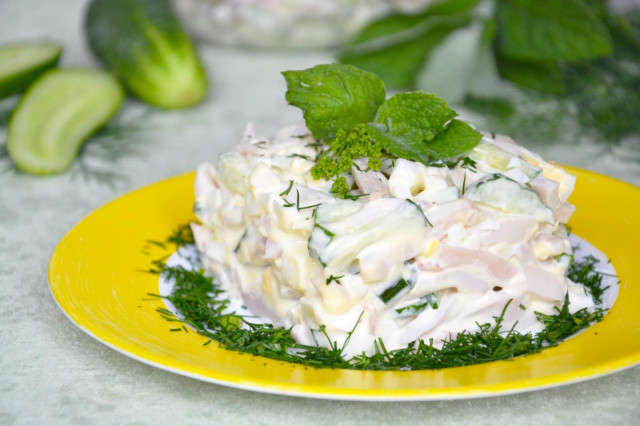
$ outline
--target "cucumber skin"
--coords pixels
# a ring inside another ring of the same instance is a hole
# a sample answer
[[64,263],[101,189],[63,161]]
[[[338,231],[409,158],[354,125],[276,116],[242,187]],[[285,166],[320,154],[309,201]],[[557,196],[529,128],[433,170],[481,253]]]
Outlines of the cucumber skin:
[[[27,89],[32,82],[42,74],[50,69],[56,67],[62,54],[62,47],[53,43],[46,43],[58,47],[58,53],[53,58],[26,72],[19,75],[14,75],[4,80],[0,79],[0,100],[21,93]],[[2,46],[4,47],[11,47],[19,45],[23,45],[27,46],[34,43],[24,42],[26,43],[17,43],[13,45]]]
[[[174,13],[168,0],[92,0],[88,7],[85,18],[85,30],[91,50],[96,57],[116,74],[129,90],[133,94],[141,100],[157,107],[169,109],[189,107],[202,101],[206,95],[208,86],[206,75],[194,47]],[[177,74],[185,74],[177,80],[173,77]]]
[[117,113],[125,98],[125,94],[124,90],[117,79],[112,76],[114,82],[120,90],[119,98],[111,112],[100,121],[96,123],[90,131],[79,141],[74,154],[68,161],[61,165],[55,165],[44,168],[35,168],[21,160],[20,156],[16,151],[16,140],[13,136],[16,119],[20,113],[20,107],[24,104],[31,101],[31,94],[38,88],[38,84],[46,79],[51,75],[57,73],[76,72],[79,70],[89,73],[108,73],[104,71],[98,71],[90,69],[75,68],[55,69],[49,70],[37,77],[35,81],[29,86],[21,98],[9,121],[7,137],[7,150],[14,163],[19,170],[34,175],[50,175],[60,173],[69,168],[79,153],[84,143],[92,135],[98,130],[110,121],[113,116]]

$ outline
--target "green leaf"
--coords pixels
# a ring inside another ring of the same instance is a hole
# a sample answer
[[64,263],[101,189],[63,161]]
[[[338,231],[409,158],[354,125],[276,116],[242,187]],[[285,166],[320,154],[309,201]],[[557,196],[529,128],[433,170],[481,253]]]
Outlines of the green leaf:
[[[354,47],[373,40],[386,39],[390,36],[395,35],[402,34],[407,31],[418,26],[424,22],[427,17],[423,14],[407,15],[408,14],[392,14],[381,19],[373,22],[367,26],[358,34],[354,38],[349,41],[349,46]],[[382,45],[382,40],[378,42]]]
[[447,125],[444,130],[439,133],[432,141],[428,142],[427,147],[432,156],[440,160],[446,160],[463,154],[476,146],[482,138],[482,134],[471,128],[468,124],[456,119],[452,119]]
[[437,2],[431,4],[426,13],[433,16],[436,15],[446,15],[460,13],[465,12],[475,7],[479,2],[479,0],[446,0]]
[[431,161],[429,153],[423,140],[404,135],[395,135],[386,131],[383,125],[371,123],[367,125],[367,132],[385,151],[397,157],[420,162],[427,164]]
[[412,138],[427,141],[433,139],[439,131],[443,128],[444,124],[457,115],[454,111],[450,109],[445,101],[434,95],[420,92],[399,93],[390,98],[381,105],[375,118],[375,122],[385,126],[387,132],[395,136]]
[[422,68],[432,49],[454,30],[465,25],[471,20],[467,13],[448,16],[414,15],[394,15],[372,24],[342,50],[339,55],[340,62],[351,64],[360,68],[368,70],[380,76],[388,86],[399,88],[415,88],[415,80],[417,75]]
[[316,66],[310,69],[298,71],[286,71],[282,73],[287,83],[286,99],[290,104],[300,108],[304,111],[304,117],[308,128],[317,139],[333,139],[339,130],[347,131],[359,124],[366,123],[372,120],[378,108],[385,101],[385,92],[384,83],[375,75],[369,72],[361,70],[349,65],[333,64],[329,65],[325,64]]
[[510,118],[516,113],[516,109],[510,100],[502,98],[494,98],[471,95],[465,101],[465,107],[471,110],[484,115],[485,116],[493,116],[499,119],[505,120]]
[[351,46],[401,33],[422,24],[427,18],[445,15],[451,15],[466,12],[477,5],[478,0],[447,0],[441,2],[435,3],[424,12],[417,14],[406,14],[398,13],[392,14],[371,23],[367,26],[349,42]]
[[578,0],[502,0],[497,2],[496,17],[499,28],[498,49],[501,54],[514,59],[552,61],[560,60],[569,61],[578,61],[589,60],[612,54],[612,45],[609,33],[604,25],[590,9]]
[[[447,159],[461,154],[475,146],[481,138],[481,134],[459,120],[451,120],[457,114],[447,106],[446,102],[433,95],[416,92],[399,94],[389,99],[381,106],[375,119],[375,124],[370,124],[367,129],[369,135],[379,143],[384,150],[398,157],[421,162],[427,164],[431,161]],[[446,122],[450,123],[445,127]]]
[[501,76],[506,79],[525,87],[547,93],[562,95],[566,92],[563,73],[558,63],[553,61],[530,61],[510,59],[502,56],[498,56],[498,65]]

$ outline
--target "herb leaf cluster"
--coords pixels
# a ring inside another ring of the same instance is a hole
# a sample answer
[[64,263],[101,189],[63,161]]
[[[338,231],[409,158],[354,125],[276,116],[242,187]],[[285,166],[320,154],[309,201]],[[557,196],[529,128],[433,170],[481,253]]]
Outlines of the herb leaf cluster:
[[477,145],[482,135],[463,122],[455,119],[457,113],[448,107],[447,103],[434,95],[417,92],[396,94],[387,100],[383,81],[374,74],[345,64],[322,64],[306,70],[283,72],[287,85],[286,99],[291,104],[302,109],[307,126],[314,136],[328,145],[328,149],[322,152],[312,170],[313,178],[335,179],[332,192],[344,198],[348,189],[345,176],[358,157],[368,158],[370,169],[379,170],[381,152],[397,157],[418,161],[427,164],[436,161],[444,161],[463,154]]
[[[385,81],[395,87],[411,88],[417,84],[421,73],[434,71],[429,69],[430,56],[451,37],[460,36],[461,32],[475,27],[480,30],[470,33],[468,41],[474,45],[472,51],[462,51],[457,53],[475,56],[468,64],[467,79],[478,70],[478,63],[484,53],[491,52],[490,62],[496,64],[502,77],[524,86],[535,85],[538,90],[564,91],[562,82],[553,80],[560,75],[556,71],[561,63],[572,63],[592,60],[611,55],[613,48],[611,36],[605,24],[592,8],[580,0],[548,0],[543,2],[534,0],[467,1],[446,0],[430,7],[420,14],[414,15],[395,14],[373,23],[345,47],[339,56],[340,61],[376,72]],[[410,70],[396,65],[392,59],[402,54],[413,41],[426,39],[431,32],[439,42],[423,45],[420,65]],[[452,66],[457,65],[452,57]],[[541,69],[548,72],[538,74]]]

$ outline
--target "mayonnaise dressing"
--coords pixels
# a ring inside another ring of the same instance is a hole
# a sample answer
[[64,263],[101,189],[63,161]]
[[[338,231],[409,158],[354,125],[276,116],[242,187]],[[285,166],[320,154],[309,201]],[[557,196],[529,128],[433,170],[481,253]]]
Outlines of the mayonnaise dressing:
[[302,123],[281,129],[272,140],[257,136],[251,123],[233,151],[220,156],[217,165],[206,163],[198,168],[195,181],[195,213],[202,223],[192,225],[196,244],[207,272],[215,276],[221,287],[255,314],[278,326],[291,327],[294,339],[303,344],[345,347],[344,356],[374,353],[374,341],[381,338],[388,350],[404,347],[420,338],[438,344],[465,330],[475,332],[479,324],[492,323],[511,299],[504,316],[503,328],[534,333],[543,329],[534,312],[552,314],[568,293],[571,312],[594,305],[582,286],[569,281],[565,275],[573,251],[564,226],[574,209],[567,201],[576,180],[562,169],[519,146],[506,137],[485,135],[477,148],[468,153],[468,160],[453,167],[430,167],[408,160],[386,161],[380,173],[354,167],[350,181],[363,196],[353,200],[336,199],[330,192],[331,182],[313,179],[310,173],[319,146]]

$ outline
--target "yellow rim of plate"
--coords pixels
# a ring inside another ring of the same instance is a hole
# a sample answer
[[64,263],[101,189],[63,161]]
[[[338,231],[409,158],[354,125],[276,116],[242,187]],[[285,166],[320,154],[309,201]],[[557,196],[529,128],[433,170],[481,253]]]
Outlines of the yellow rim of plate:
[[584,170],[566,167],[579,178],[571,201],[578,207],[570,223],[573,232],[595,245],[611,259],[620,279],[619,295],[614,305],[603,321],[558,346],[544,350],[540,353],[510,360],[442,370],[407,371],[364,371],[317,369],[220,349],[215,342],[205,346],[206,338],[192,331],[170,331],[180,326],[162,319],[155,309],[164,305],[160,299],[147,297],[147,293],[158,293],[158,277],[144,272],[154,260],[170,253],[174,248],[162,249],[148,241],[162,241],[180,225],[192,220],[194,173],[178,176],[132,192],[96,210],[74,227],[61,241],[53,253],[49,268],[49,284],[53,296],[66,315],[85,332],[121,353],[165,370],[202,380],[245,389],[281,394],[321,398],[368,400],[421,400],[467,398],[512,393],[575,382],[603,375],[637,364],[640,360],[640,317],[637,306],[640,295],[640,263],[635,258],[640,250],[640,189],[612,178]]

